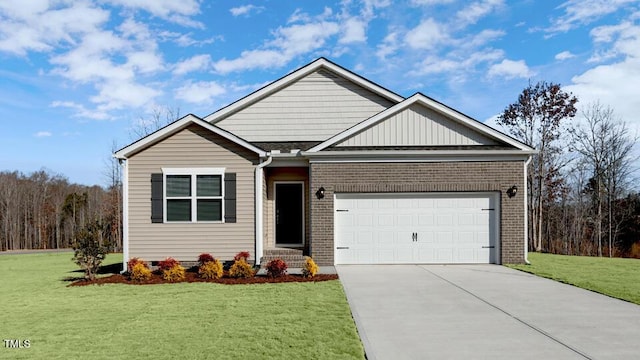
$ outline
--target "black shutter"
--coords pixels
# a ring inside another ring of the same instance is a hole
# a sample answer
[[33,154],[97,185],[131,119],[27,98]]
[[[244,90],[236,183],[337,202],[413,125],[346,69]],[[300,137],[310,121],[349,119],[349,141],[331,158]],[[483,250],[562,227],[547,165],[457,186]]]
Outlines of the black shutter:
[[224,200],[225,214],[225,223],[236,223],[236,173],[225,173],[225,180],[224,178],[225,186]]
[[151,176],[151,223],[163,223],[163,173],[152,173]]

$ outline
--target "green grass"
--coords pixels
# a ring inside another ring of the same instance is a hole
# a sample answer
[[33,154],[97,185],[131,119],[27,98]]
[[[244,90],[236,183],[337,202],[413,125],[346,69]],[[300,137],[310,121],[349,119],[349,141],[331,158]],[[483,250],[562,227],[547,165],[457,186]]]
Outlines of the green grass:
[[[63,279],[82,275],[71,261],[71,253],[52,254],[0,255],[0,339],[29,339],[31,347],[20,349],[5,348],[4,342],[0,343],[0,359],[109,359],[142,358],[167,359],[243,358],[316,359],[336,358],[345,359],[364,359],[364,352],[341,285],[337,280],[324,282],[245,285],[226,285],[203,283],[136,286],[113,284],[99,286],[69,287]],[[108,255],[106,264],[121,262],[121,255]]]
[[640,260],[636,259],[610,258],[605,258],[578,256],[571,256],[535,253],[529,253],[529,260],[532,265],[509,265],[509,267],[572,285],[638,304],[640,305]]

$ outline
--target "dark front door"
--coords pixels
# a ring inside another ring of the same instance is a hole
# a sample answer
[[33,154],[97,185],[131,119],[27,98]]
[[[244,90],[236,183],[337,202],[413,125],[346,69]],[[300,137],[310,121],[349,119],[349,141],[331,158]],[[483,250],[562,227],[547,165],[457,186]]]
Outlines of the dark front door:
[[303,183],[275,183],[275,234],[276,245],[302,245],[304,238],[304,212]]

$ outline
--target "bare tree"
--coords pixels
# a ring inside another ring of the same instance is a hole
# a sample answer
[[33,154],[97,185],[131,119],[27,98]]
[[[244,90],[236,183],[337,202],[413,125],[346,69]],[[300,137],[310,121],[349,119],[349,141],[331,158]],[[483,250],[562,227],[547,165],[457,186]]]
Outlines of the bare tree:
[[137,140],[146,136],[171,123],[180,118],[180,107],[173,108],[166,106],[158,106],[153,108],[148,116],[140,116],[132,125],[130,129],[130,136],[133,140]]
[[548,187],[554,184],[559,174],[558,165],[563,164],[558,159],[562,151],[558,143],[561,137],[563,121],[575,116],[577,98],[568,93],[564,92],[559,84],[539,82],[534,85],[530,84],[519,96],[516,102],[508,106],[498,118],[498,123],[505,127],[514,137],[537,149],[539,153],[533,156],[528,178],[529,198],[530,236],[537,252],[542,250],[543,225],[544,205],[554,199],[553,194],[555,190]]
[[612,256],[614,244],[619,232],[619,227],[624,218],[625,210],[614,211],[614,202],[625,195],[632,170],[632,151],[637,139],[630,136],[627,124],[615,117],[613,110],[609,107],[596,102],[588,105],[582,113],[585,120],[585,125],[574,128],[571,132],[573,136],[575,149],[581,155],[581,160],[592,173],[590,190],[592,194],[592,203],[594,211],[593,219],[598,249],[598,255],[602,257],[603,237],[603,225],[607,226],[608,248],[608,255]]

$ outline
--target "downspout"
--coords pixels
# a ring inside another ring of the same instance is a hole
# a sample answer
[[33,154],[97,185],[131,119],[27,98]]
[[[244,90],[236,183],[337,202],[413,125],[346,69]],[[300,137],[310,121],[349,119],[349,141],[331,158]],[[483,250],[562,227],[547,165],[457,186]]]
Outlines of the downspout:
[[267,166],[272,162],[273,158],[269,156],[266,161],[262,162],[256,167],[255,174],[255,232],[256,236],[255,253],[255,264],[260,266],[260,261],[263,254],[263,215],[264,217],[263,208],[263,168]]
[[123,230],[122,234],[123,260],[123,269],[121,273],[127,272],[127,264],[129,256],[129,214],[129,205],[128,166],[128,161],[125,159],[118,159],[121,165],[123,170],[122,195],[122,212],[123,210],[122,218]]
[[525,160],[524,167],[524,198],[524,259],[526,264],[530,265],[528,258],[528,185],[527,181],[528,175],[528,167],[532,159],[530,155],[526,161]]

